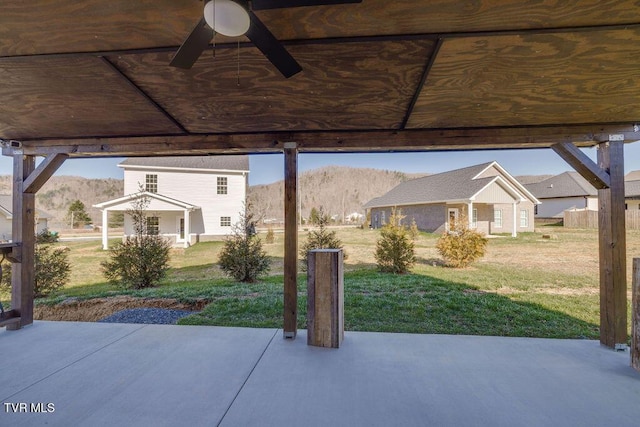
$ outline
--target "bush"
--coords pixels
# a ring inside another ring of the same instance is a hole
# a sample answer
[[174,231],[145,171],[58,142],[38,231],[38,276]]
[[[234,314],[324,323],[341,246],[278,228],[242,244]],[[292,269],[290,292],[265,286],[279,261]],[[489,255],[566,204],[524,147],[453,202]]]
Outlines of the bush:
[[388,272],[398,274],[403,274],[407,273],[416,261],[414,244],[406,228],[400,224],[402,219],[401,212],[394,209],[389,219],[388,223],[383,226],[381,230],[381,235],[376,244],[375,257],[379,270],[383,272]]
[[469,229],[465,220],[461,218],[453,229],[443,234],[436,243],[436,248],[447,264],[448,265],[455,268],[462,268],[466,267],[484,256],[486,252],[487,240],[481,232]]
[[41,244],[54,243],[58,242],[59,238],[59,236],[57,232],[51,232],[48,228],[44,228],[41,232],[37,233],[36,238],[36,242]]
[[135,235],[126,237],[125,241],[117,243],[110,251],[109,260],[101,262],[103,273],[110,283],[130,289],[138,289],[157,286],[160,281],[165,277],[169,267],[168,265],[171,245],[167,240],[160,236],[147,234],[146,211],[149,201],[147,197],[138,197],[132,204],[132,208],[126,212],[131,216]]
[[[35,278],[34,297],[39,298],[44,297],[61,288],[69,281],[70,273],[71,269],[68,256],[69,250],[67,247],[54,247],[50,245],[36,245],[35,250]],[[0,286],[9,291],[11,288],[11,263],[5,262],[2,266],[2,279]]]
[[416,223],[415,218],[412,218],[411,224],[409,230],[409,234],[410,232],[411,239],[415,241],[419,236],[419,230]]
[[[330,217],[326,214],[325,214],[321,206],[316,218],[318,229],[310,231],[307,237],[307,241],[302,246],[300,250],[301,266],[302,271],[306,271],[308,260],[308,251],[315,249],[343,249],[343,244],[336,236],[336,231],[329,231],[327,227],[330,221]],[[347,259],[347,254],[343,252],[343,259]]]
[[275,241],[275,235],[272,226],[269,226],[267,231],[265,239],[265,243],[269,244],[273,244]]
[[260,275],[269,271],[270,267],[270,263],[265,251],[263,250],[261,241],[256,235],[249,232],[253,217],[254,216],[246,211],[240,215],[240,221],[233,226],[232,235],[227,238],[221,251],[219,257],[219,267],[229,276],[240,282],[255,282]]

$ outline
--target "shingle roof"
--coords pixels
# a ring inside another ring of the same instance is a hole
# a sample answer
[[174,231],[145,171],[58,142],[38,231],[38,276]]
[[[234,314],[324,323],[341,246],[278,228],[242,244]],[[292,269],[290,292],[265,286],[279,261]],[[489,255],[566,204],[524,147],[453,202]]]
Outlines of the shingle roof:
[[455,170],[423,177],[403,182],[382,196],[372,199],[363,206],[366,208],[429,203],[459,200],[467,200],[484,188],[494,177],[474,178],[495,162],[490,162]]
[[589,182],[576,172],[565,172],[547,179],[538,183],[524,185],[536,198],[541,199],[569,197],[592,196],[597,196],[597,191]]
[[630,198],[640,198],[640,180],[635,180],[633,181],[626,181],[625,184],[625,197]]
[[640,170],[634,170],[636,171],[631,171],[625,175],[625,181],[633,181],[640,180]]
[[118,165],[122,167],[133,166],[168,168],[198,169],[221,170],[228,170],[249,171],[249,160],[247,155],[221,155],[219,156],[185,156],[151,157],[143,157],[127,158]]

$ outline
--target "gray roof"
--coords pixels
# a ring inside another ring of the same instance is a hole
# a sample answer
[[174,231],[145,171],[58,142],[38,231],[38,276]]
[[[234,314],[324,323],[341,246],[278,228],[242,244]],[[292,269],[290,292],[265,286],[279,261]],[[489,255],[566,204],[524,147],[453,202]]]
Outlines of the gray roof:
[[226,170],[249,171],[249,159],[247,155],[220,155],[218,156],[183,156],[151,157],[143,157],[127,158],[118,165],[122,167],[133,166],[168,168],[198,169],[221,170]]
[[[0,208],[4,209],[10,214],[12,214],[13,204],[12,195],[0,195]],[[42,219],[47,219],[52,218],[52,215],[40,209],[36,208],[36,212],[38,217]]]
[[366,208],[429,203],[449,201],[467,200],[476,194],[496,177],[490,177],[473,179],[479,174],[495,162],[490,162],[482,164],[419,178],[401,183],[382,196],[372,199],[363,206]]
[[640,198],[640,180],[635,180],[633,181],[626,181],[625,184],[625,197],[630,198]]
[[589,182],[576,172],[565,172],[547,179],[538,183],[524,185],[537,199],[561,198],[566,197],[597,196],[597,191]]

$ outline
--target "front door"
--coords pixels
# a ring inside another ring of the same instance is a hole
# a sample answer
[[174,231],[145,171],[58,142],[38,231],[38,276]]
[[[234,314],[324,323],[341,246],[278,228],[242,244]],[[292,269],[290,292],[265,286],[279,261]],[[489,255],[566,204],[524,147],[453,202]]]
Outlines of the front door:
[[447,231],[451,231],[454,230],[457,222],[458,221],[459,211],[457,208],[450,208],[449,207],[448,212]]
[[180,218],[179,221],[179,240],[184,240],[185,236],[185,232],[184,227],[185,223],[184,222],[184,218]]

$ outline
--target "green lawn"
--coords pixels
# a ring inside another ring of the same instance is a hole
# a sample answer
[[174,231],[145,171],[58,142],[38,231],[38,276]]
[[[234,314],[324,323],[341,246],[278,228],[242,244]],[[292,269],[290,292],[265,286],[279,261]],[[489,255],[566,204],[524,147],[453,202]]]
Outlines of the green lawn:
[[[379,232],[370,230],[344,229],[337,231],[349,256],[345,265],[345,326],[347,330],[544,337],[557,338],[597,338],[599,317],[597,238],[596,230],[567,230],[556,227],[542,231],[555,234],[552,240],[542,239],[542,232],[522,234],[516,240],[509,237],[490,239],[487,257],[467,269],[453,269],[442,266],[434,247],[438,236],[422,233],[415,243],[419,261],[410,274],[402,276],[378,273],[373,262],[373,249]],[[101,250],[98,242],[70,243],[74,276],[71,284],[56,295],[36,303],[54,304],[71,297],[84,299],[125,294],[138,297],[174,298],[184,302],[207,300],[208,304],[202,312],[180,320],[181,324],[263,327],[281,327],[283,310],[282,235],[276,233],[276,243],[265,247],[272,260],[273,269],[270,275],[253,284],[236,283],[225,277],[215,264],[222,243],[202,243],[187,249],[177,249],[172,252],[171,272],[158,288],[135,291],[126,291],[107,284],[99,271],[99,261],[106,258],[107,253]],[[299,328],[305,328],[306,300],[306,276],[298,276],[299,306]],[[640,232],[628,232],[629,252],[639,249]],[[306,235],[301,232],[300,243]]]

